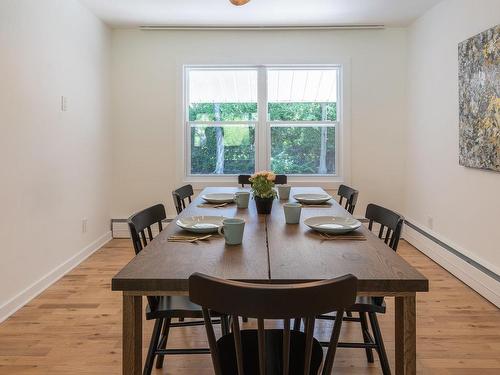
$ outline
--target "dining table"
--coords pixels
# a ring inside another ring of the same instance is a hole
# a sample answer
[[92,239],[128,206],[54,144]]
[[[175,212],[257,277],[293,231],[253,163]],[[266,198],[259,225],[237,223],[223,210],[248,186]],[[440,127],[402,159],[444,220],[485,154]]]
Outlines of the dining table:
[[[247,208],[238,208],[235,203],[216,208],[205,204],[202,195],[213,193],[234,193],[243,189],[236,187],[209,187],[204,190],[135,257],[112,278],[112,290],[121,292],[123,300],[123,333],[122,374],[138,375],[142,373],[142,338],[143,296],[158,296],[189,295],[188,280],[191,274],[198,272],[225,279],[259,283],[298,283],[331,279],[347,274],[355,275],[358,280],[358,296],[389,296],[395,298],[395,374],[400,375],[416,375],[416,293],[429,291],[429,280],[363,225],[358,230],[366,237],[365,241],[353,240],[329,241],[324,239],[304,224],[305,219],[316,216],[352,216],[333,199],[323,205],[303,206],[300,223],[295,225],[285,223],[283,204],[287,202],[295,202],[294,194],[327,194],[321,187],[292,187],[289,200],[275,200],[270,215],[258,215],[253,199]],[[169,236],[187,233],[175,224],[178,217],[209,216],[238,217],[245,219],[245,227],[242,244],[229,246],[221,236],[214,236],[207,240],[193,243],[168,241]]]

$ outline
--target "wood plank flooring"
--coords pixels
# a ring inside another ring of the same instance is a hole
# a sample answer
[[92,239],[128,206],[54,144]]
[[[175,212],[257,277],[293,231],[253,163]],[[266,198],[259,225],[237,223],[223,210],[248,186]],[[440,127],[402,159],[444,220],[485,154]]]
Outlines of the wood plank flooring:
[[[110,291],[110,278],[134,256],[130,240],[115,239],[101,249],[6,321],[0,325],[0,374],[38,375],[43,374],[121,374],[121,295]],[[431,292],[417,295],[417,366],[419,374],[458,375],[481,375],[500,374],[500,311],[494,306],[408,244],[403,241],[398,252],[430,279]],[[209,355],[193,356],[168,356],[163,370],[154,370],[154,374],[204,375],[213,374]],[[363,349],[339,349],[335,363],[334,374],[381,374],[377,359],[374,364],[367,364]],[[169,343],[172,347],[188,345],[203,347],[207,345],[203,326],[184,329],[173,329]],[[379,317],[392,368],[394,373],[394,335],[393,328],[394,301],[389,297],[387,315]],[[341,341],[362,339],[357,323],[344,323]],[[326,338],[332,323],[323,321],[317,324],[316,336]],[[144,359],[152,327],[152,322],[145,322],[144,343]]]

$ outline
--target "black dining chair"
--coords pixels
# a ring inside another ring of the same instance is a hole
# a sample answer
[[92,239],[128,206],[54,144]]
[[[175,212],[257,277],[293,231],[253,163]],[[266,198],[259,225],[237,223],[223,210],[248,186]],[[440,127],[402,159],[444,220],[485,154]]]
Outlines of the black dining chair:
[[[238,178],[238,184],[239,184],[243,187],[245,187],[245,185],[251,185],[251,183],[250,179],[251,175],[239,175]],[[287,184],[287,176],[282,174],[278,174],[280,175],[276,175],[275,184],[278,185]]]
[[238,175],[238,184],[239,184],[243,187],[245,187],[245,185],[251,185],[251,183],[250,179],[251,175],[246,175],[247,174],[243,175]]
[[343,203],[343,199],[345,199],[346,200],[345,205],[345,209],[352,215],[354,212],[358,197],[359,193],[358,190],[356,190],[348,186],[344,185],[340,185],[337,192],[340,197],[339,202],[340,205],[344,204]]
[[192,197],[194,193],[192,185],[188,184],[177,189],[172,192],[175,207],[176,207],[177,214],[179,214],[187,207],[186,200],[187,198],[189,204],[192,202]]
[[404,217],[401,215],[391,210],[375,204],[369,204],[367,207],[365,216],[369,221],[368,229],[373,231],[373,224],[377,222],[380,226],[378,236],[381,239],[390,247],[395,251],[397,251],[401,235],[404,222]]
[[278,185],[282,185],[287,184],[287,176],[282,174],[278,174],[277,176],[276,174],[275,184]]
[[[166,349],[170,328],[177,327],[184,327],[200,325],[204,324],[202,311],[201,307],[191,302],[187,296],[147,296],[148,304],[146,311],[146,320],[155,320],[153,331],[143,372],[146,375],[151,374],[155,357],[157,357],[156,368],[163,368],[164,355],[175,354],[207,354],[211,351],[207,348],[198,348]],[[159,232],[163,231],[163,222],[166,218],[165,207],[161,204],[157,204],[133,215],[128,219],[128,223],[133,244],[136,255],[140,253],[154,237],[153,232],[153,226],[157,223]],[[172,323],[172,319],[194,318],[198,321],[180,322]],[[227,319],[223,316],[222,321],[224,333],[228,331],[227,323]],[[221,318],[213,322],[216,323],[221,323]]]
[[[372,349],[377,351],[381,365],[382,371],[384,375],[390,375],[391,371],[377,317],[377,314],[384,314],[386,311],[386,305],[383,297],[377,297],[361,296],[356,298],[356,303],[345,311],[351,314],[343,319],[345,321],[352,321],[361,323],[361,329],[364,343],[348,343],[340,342],[337,347],[350,348],[363,348],[365,349],[368,362],[373,363],[374,361]],[[372,232],[374,223],[379,224],[378,237],[396,252],[401,234],[404,221],[404,217],[397,213],[386,208],[370,203],[367,207],[365,216],[369,220],[368,227]],[[321,315],[318,319],[336,320],[336,317],[331,315]],[[358,313],[360,317],[352,317],[352,311]],[[373,337],[369,330],[368,319],[371,325]],[[325,346],[329,343],[323,342],[322,345]]]
[[[274,284],[256,284],[225,280],[196,273],[189,278],[189,294],[191,301],[202,306],[205,323],[214,369],[216,375],[302,375],[317,374],[323,361],[323,351],[320,344],[313,336],[316,315],[330,311],[336,311],[338,316],[342,316],[345,309],[355,301],[357,288],[357,279],[350,274],[331,280],[306,283],[272,285]],[[335,353],[343,319],[336,319],[323,366],[322,375],[329,375],[332,371]],[[221,311],[230,316],[232,331],[216,339],[210,315],[212,310]],[[257,319],[257,330],[251,329],[240,330],[240,316],[246,316]],[[305,332],[290,329],[290,320],[297,316],[305,317]],[[283,319],[284,329],[265,329],[265,319]]]

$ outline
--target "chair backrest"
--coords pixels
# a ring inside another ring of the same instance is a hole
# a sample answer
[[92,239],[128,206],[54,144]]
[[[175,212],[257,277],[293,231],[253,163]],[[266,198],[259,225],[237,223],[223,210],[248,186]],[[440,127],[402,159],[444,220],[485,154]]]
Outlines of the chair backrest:
[[[241,184],[242,188],[243,187],[246,185],[251,185],[251,183],[250,179],[251,175],[239,175],[238,178],[238,184]],[[276,175],[275,184],[278,185],[287,184],[287,176],[285,175]]]
[[[400,238],[404,221],[404,217],[397,213],[386,208],[373,204],[369,204],[367,207],[365,216],[369,221],[369,229],[372,230],[373,224],[375,222],[381,225],[380,226],[378,237],[391,247],[396,252]],[[383,233],[385,228],[385,234]]]
[[187,199],[190,204],[192,200],[191,196],[192,197],[194,195],[193,186],[189,184],[177,189],[172,192],[175,207],[176,207],[177,214],[179,214],[185,209],[187,205],[185,200]]
[[157,223],[160,231],[163,231],[162,221],[166,219],[166,214],[164,206],[161,204],[157,204],[132,215],[128,220],[128,224],[136,256],[152,239],[153,241],[152,226]]
[[[156,223],[158,226],[160,233],[163,229],[162,221],[166,219],[166,214],[164,206],[162,204],[158,204],[141,211],[131,216],[128,220],[128,224],[136,255],[139,254],[148,243],[153,240],[152,226]],[[159,297],[151,296],[147,296],[151,310],[154,310],[158,305]],[[147,236],[145,235],[147,230]]]
[[251,175],[238,175],[238,184],[241,184],[242,188],[243,187],[246,185],[251,185],[250,179]]
[[359,193],[358,190],[356,190],[348,186],[344,185],[340,185],[338,189],[338,195],[340,196],[339,203],[341,206],[344,198],[346,200],[344,208],[351,214],[355,213],[354,212],[358,197]]
[[336,311],[336,319],[323,370],[323,374],[330,374],[333,363],[333,359],[338,341],[344,310],[352,305],[355,301],[357,289],[357,278],[352,275],[347,275],[331,280],[297,284],[256,284],[224,280],[196,273],[189,278],[189,293],[191,301],[202,306],[203,313],[213,362],[216,375],[222,374],[217,344],[210,316],[210,311],[217,311],[231,316],[234,337],[238,375],[243,375],[243,350],[241,346],[241,338],[239,322],[239,316],[257,318],[258,324],[258,352],[260,375],[264,375],[266,367],[265,352],[265,338],[264,319],[284,319],[283,342],[283,375],[289,375],[290,345],[290,319],[300,317],[305,318],[306,326],[305,335],[304,374],[309,374],[311,361],[315,316],[329,312]]
[[280,185],[287,184],[287,176],[285,175],[278,175],[280,174],[276,175],[275,183],[276,185]]

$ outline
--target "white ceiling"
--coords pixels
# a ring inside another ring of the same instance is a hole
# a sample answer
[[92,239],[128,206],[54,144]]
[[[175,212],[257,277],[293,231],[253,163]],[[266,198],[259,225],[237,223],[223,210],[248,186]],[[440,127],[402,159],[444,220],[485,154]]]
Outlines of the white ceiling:
[[248,4],[238,7],[234,6],[227,0],[79,0],[100,18],[110,25],[117,27],[129,27],[145,25],[191,26],[195,25],[202,26],[306,26],[356,24],[383,24],[387,26],[406,26],[441,0],[251,0]]

